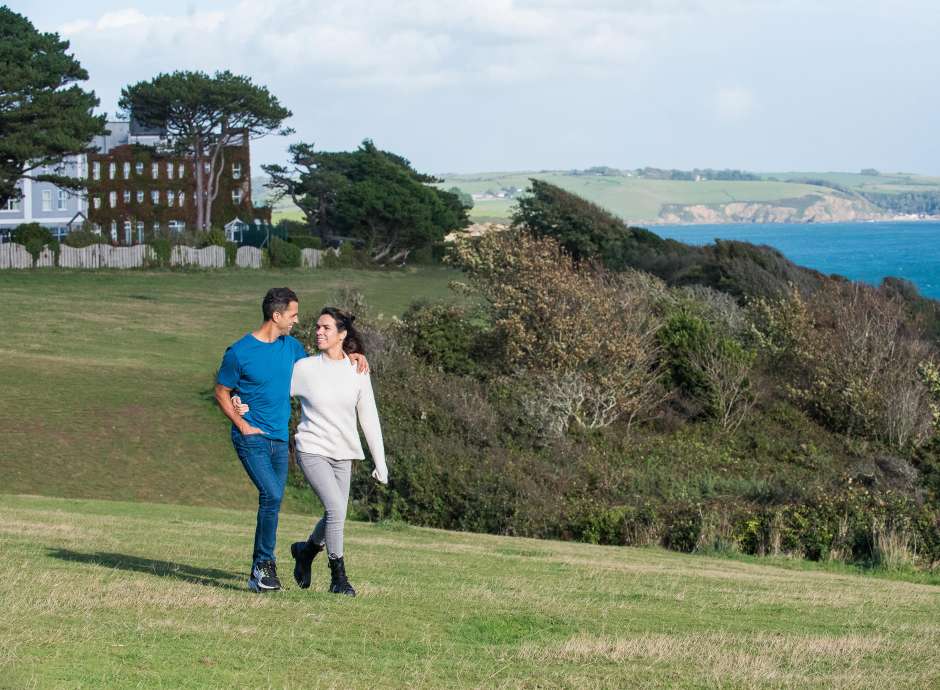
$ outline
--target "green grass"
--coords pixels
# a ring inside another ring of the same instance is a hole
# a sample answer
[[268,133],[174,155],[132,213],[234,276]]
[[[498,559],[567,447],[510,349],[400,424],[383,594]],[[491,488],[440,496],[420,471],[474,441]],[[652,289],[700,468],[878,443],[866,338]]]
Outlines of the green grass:
[[[4,325],[0,346],[0,459],[5,491],[207,505],[244,506],[254,492],[232,450],[225,421],[212,399],[213,376],[226,346],[260,323],[260,302],[268,287],[288,285],[300,295],[302,315],[319,309],[341,287],[362,290],[376,317],[398,316],[413,299],[448,297],[447,283],[458,274],[438,267],[401,271],[310,270],[282,271],[12,271],[0,271],[0,321]],[[301,505],[292,493],[287,505]]]
[[616,548],[357,523],[347,525],[347,569],[360,594],[355,600],[326,593],[326,566],[314,562],[314,587],[304,592],[290,582],[288,544],[308,530],[314,515],[282,515],[278,552],[286,591],[261,597],[245,591],[245,561],[254,521],[253,511],[2,495],[0,499],[0,600],[5,624],[0,630],[0,685],[13,688],[54,687],[398,687],[421,688],[460,687],[935,687],[940,681],[940,598],[935,587],[810,569],[797,571],[751,563],[686,556],[657,549]]
[[[681,181],[645,179],[636,177],[575,175],[558,171],[524,172],[489,172],[447,176],[438,186],[445,189],[455,186],[471,194],[512,187],[527,189],[531,178],[545,180],[592,201],[632,223],[647,223],[657,219],[664,205],[715,205],[733,202],[768,202],[787,201],[831,192],[817,186],[790,182],[799,179],[825,180],[860,191],[898,193],[909,191],[940,191],[940,178],[901,173],[885,173],[875,176],[838,172],[804,172],[760,173],[766,179],[759,181]],[[510,199],[477,199],[469,214],[475,222],[509,219],[515,202]],[[274,211],[274,222],[282,218],[303,220],[302,213],[288,200],[282,200]]]
[[[550,182],[600,205],[630,222],[641,223],[656,219],[665,204],[720,204],[737,201],[768,202],[805,196],[809,194],[819,194],[820,189],[814,186],[784,182],[756,181],[685,181],[655,180],[622,176],[593,176],[573,175],[561,172],[487,173],[447,177],[441,185],[446,188],[456,186],[469,193],[481,193],[487,190],[507,187],[528,188],[530,177]],[[503,199],[476,200],[471,216],[495,216],[508,217],[512,201]]]

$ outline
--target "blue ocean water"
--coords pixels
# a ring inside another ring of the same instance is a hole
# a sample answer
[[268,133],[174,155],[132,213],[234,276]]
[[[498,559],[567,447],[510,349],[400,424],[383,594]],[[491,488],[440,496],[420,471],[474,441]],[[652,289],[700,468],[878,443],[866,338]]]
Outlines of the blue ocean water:
[[740,240],[774,247],[795,263],[829,274],[837,274],[876,285],[886,276],[902,277],[916,284],[923,295],[940,299],[940,222],[864,222],[859,223],[805,224],[754,224],[651,226],[650,230],[663,237],[698,245],[711,243],[716,239]]

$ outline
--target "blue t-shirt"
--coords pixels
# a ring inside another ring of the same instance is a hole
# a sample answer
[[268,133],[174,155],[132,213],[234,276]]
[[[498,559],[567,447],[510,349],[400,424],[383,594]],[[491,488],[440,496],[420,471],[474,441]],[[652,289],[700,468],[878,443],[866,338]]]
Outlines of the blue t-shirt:
[[290,385],[294,363],[308,355],[303,346],[297,339],[290,336],[281,336],[271,343],[263,342],[249,333],[226,349],[217,377],[217,383],[235,390],[242,400],[250,409],[244,418],[250,424],[262,430],[267,437],[287,442],[290,413]]

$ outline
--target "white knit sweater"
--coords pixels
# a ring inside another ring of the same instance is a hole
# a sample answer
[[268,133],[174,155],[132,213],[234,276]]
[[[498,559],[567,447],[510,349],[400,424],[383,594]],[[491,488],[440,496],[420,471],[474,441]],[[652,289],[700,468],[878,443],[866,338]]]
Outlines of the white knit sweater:
[[302,414],[295,438],[296,448],[301,452],[321,455],[335,459],[363,459],[364,455],[357,428],[357,416],[372,456],[379,481],[387,481],[387,471],[382,434],[369,374],[359,374],[346,356],[343,360],[332,360],[321,353],[298,361],[294,365],[291,384],[291,395],[300,397]]

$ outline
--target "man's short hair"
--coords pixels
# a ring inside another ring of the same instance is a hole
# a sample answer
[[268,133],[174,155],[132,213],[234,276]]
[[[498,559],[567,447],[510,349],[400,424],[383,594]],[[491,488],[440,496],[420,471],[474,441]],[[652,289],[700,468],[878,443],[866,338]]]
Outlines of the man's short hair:
[[291,289],[286,287],[281,288],[271,288],[266,294],[262,303],[263,320],[268,321],[272,319],[275,312],[285,313],[291,302],[299,302],[297,295]]

